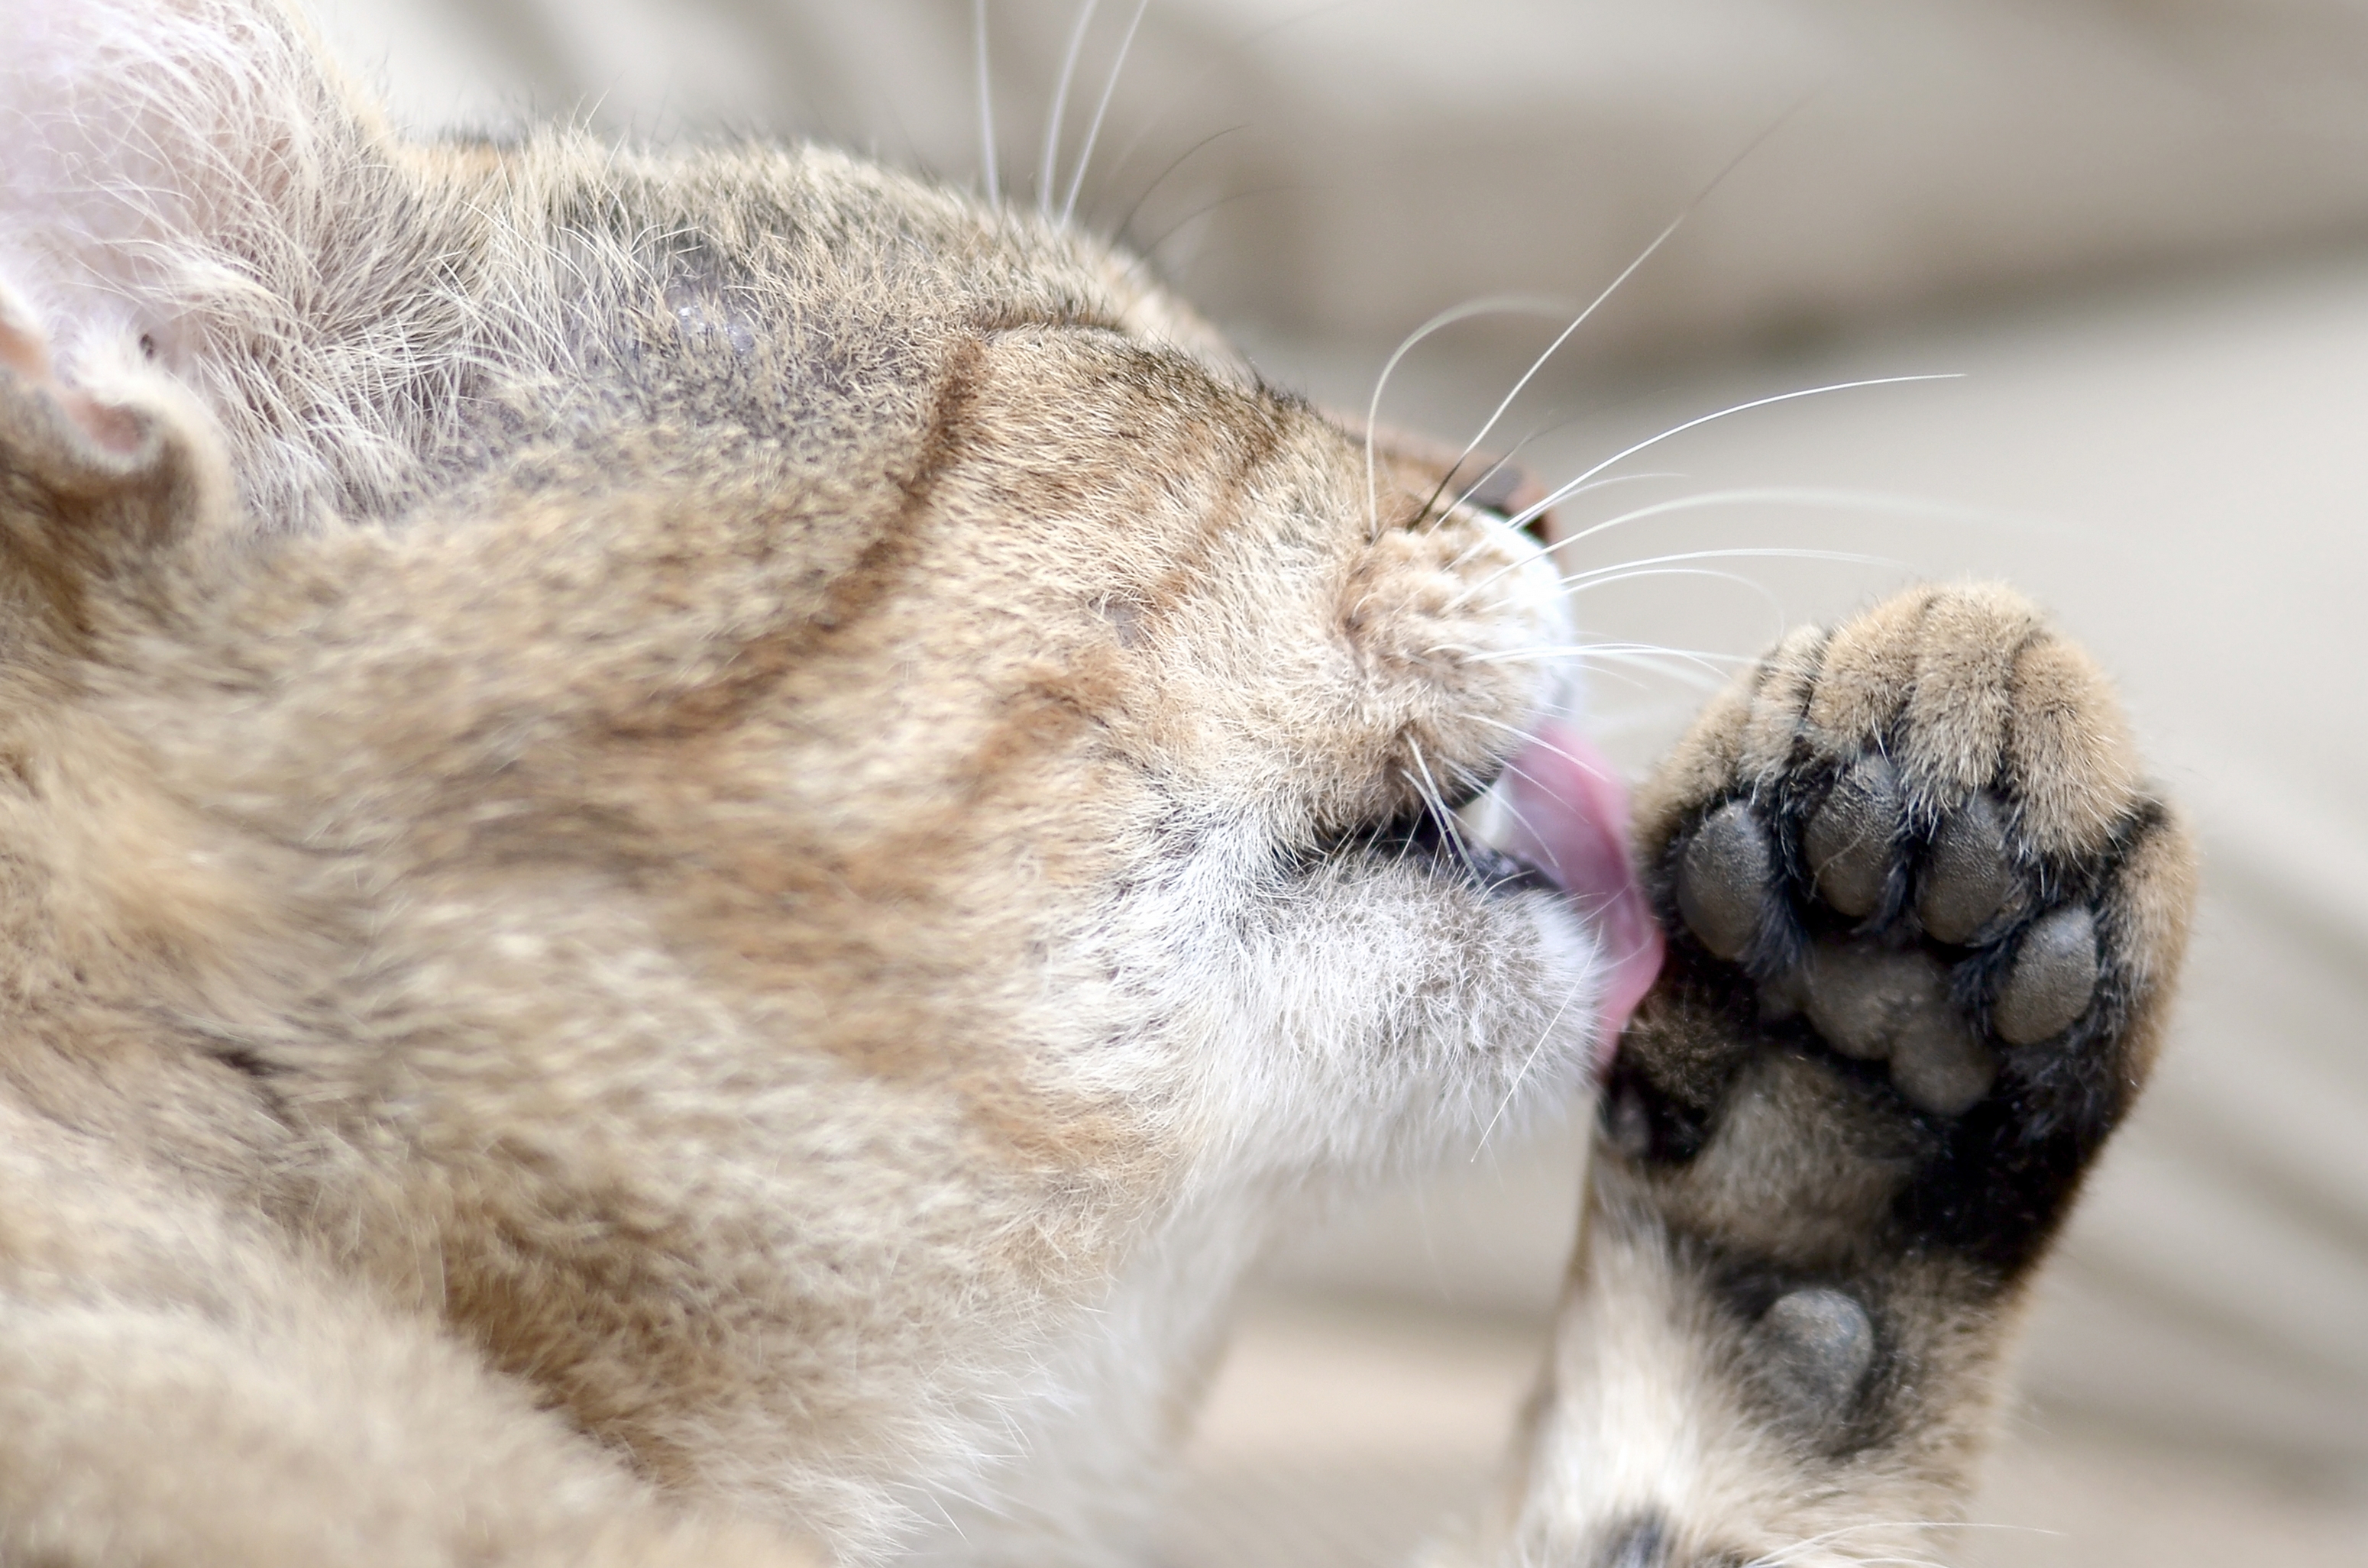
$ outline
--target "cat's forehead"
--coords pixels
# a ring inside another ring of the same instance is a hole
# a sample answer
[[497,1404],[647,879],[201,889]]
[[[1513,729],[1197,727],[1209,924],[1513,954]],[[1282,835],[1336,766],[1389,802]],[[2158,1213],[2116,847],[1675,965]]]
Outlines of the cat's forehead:
[[[1182,352],[1230,384],[1254,381],[1247,362],[1215,329],[1164,286],[1142,258],[1062,223],[825,148],[712,148],[637,159],[569,138],[509,155],[522,166],[496,178],[565,190],[548,209],[562,241],[588,242],[654,282],[681,329],[747,352],[764,328],[791,329],[827,318],[892,337],[1066,325],[1106,331]],[[488,171],[481,151],[457,148],[444,154],[455,173],[482,179]]]

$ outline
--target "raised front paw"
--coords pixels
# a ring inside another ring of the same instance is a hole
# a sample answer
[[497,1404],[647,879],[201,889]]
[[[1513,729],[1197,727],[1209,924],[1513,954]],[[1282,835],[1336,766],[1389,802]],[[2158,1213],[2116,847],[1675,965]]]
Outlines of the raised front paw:
[[1834,632],[1800,632],[1711,710],[1638,801],[1643,873],[1670,940],[1666,968],[1621,1041],[1607,1075],[1598,1160],[1547,1389],[1520,1465],[1525,1485],[1495,1553],[1498,1561],[1664,1565],[1933,1560],[1931,1528],[1956,1516],[1998,1404],[1996,1381],[2027,1278],[2149,1066],[2192,898],[2192,855],[2171,812],[2142,784],[2116,704],[2094,667],[2013,593],[1980,587],[1907,593]]
[[1614,1146],[1645,1162],[1683,1162],[1703,1148],[1755,1058],[1771,1051],[1816,1061],[1870,1112],[1885,1109],[1902,1123],[1894,1141],[1909,1168],[1892,1219],[1922,1237],[2019,1260],[2045,1238],[2096,1145],[2127,1108],[2152,1060],[2157,1004],[2179,957],[2192,887],[2191,857],[2165,806],[2143,787],[2116,704],[2091,664],[2010,591],[1981,587],[1908,593],[1834,633],[1797,633],[1771,655],[1754,683],[1713,708],[1645,800],[1639,826],[1673,949],[1664,1007],[1622,1047],[1606,1108]]

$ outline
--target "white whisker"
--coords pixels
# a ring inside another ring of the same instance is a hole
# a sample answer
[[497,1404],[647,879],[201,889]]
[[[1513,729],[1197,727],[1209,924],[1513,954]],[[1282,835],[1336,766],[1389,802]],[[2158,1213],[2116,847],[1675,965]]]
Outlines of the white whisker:
[[[1810,1536],[1749,1560],[1744,1568],[1784,1568],[1799,1560],[1802,1553],[1822,1548],[1850,1536],[1878,1530],[1943,1528],[1952,1530],[1987,1529],[2009,1530],[2055,1537],[2062,1532],[2038,1527],[1955,1521],[1907,1519],[1869,1521],[1833,1528]],[[1850,1557],[1850,1562],[1863,1564],[1904,1563],[1911,1568],[1940,1568],[1940,1559],[1926,1557]]]
[[1084,0],[1070,33],[1056,85],[1043,146],[1038,180],[1037,197],[1040,214],[1049,216],[1057,177],[1057,158],[1066,104],[1084,41],[1099,0]]
[[1528,522],[1584,483],[1629,457],[1700,426],[1740,414],[1784,403],[1848,391],[1875,387],[1963,379],[1963,372],[1944,372],[1866,379],[1818,386],[1755,399],[1700,415],[1635,443],[1591,467],[1510,521],[1517,527]]
[[1318,5],[1259,27],[1231,39],[1219,47],[1218,57],[1203,66],[1166,98],[1126,142],[1110,165],[1113,176],[1126,167],[1147,139],[1181,104],[1197,100],[1201,86],[1237,52],[1248,45],[1283,30],[1354,4],[1358,0],[1331,0],[1326,4]]
[[1460,322],[1492,313],[1560,314],[1565,307],[1561,301],[1529,296],[1491,296],[1464,302],[1438,313],[1409,333],[1391,353],[1378,376],[1366,415],[1364,435],[1369,523],[1369,532],[1378,534],[1378,504],[1373,437],[1381,403],[1388,382],[1399,363],[1411,350],[1435,333]]
[[1959,506],[1917,496],[1877,492],[1807,487],[1759,487],[1705,492],[1660,503],[1593,524],[1546,547],[1548,555],[1600,532],[1656,516],[1714,506],[1754,505],[1818,507],[1887,516],[1917,517],[1952,522],[2009,527],[2027,520],[1995,509]]
[[973,13],[976,77],[981,138],[981,157],[987,201],[991,205],[999,205],[1000,194],[993,108],[987,25],[987,0],[973,0]]
[[1650,664],[1656,660],[1713,667],[1721,665],[1748,669],[1763,662],[1757,657],[1668,647],[1646,643],[1579,645],[1469,653],[1466,661],[1474,664],[1516,664],[1564,659],[1582,664],[1600,663]]
[[1071,221],[1107,113],[1150,0],[1138,0],[1112,65],[1081,150],[1061,213],[1061,222],[1065,225]]
[[1504,1095],[1476,1143],[1469,1163],[1476,1163],[1497,1125],[1501,1122],[1531,1069],[1584,985],[1585,982],[1574,982],[1510,1081]]
[[1725,559],[1792,559],[1823,561],[1892,568],[1903,567],[1904,563],[1895,559],[1856,552],[1779,547],[1742,547],[1672,553],[1567,575],[1561,580],[1566,591],[1608,578],[1625,575],[1638,569],[1701,560]]
[[1451,475],[1478,449],[1517,399],[1580,327],[1696,213],[1730,175],[1763,145],[1798,108],[1797,104],[1772,121],[1726,164],[1585,308],[1579,312],[1514,383],[1448,470]]
[[1448,472],[1451,475],[1474,453],[1500,421],[1515,401],[1577,331],[1668,240],[1690,217],[1700,201],[1699,197],[1665,227],[1594,299],[1579,311],[1554,339],[1531,362],[1450,466]]
[[1471,858],[1462,840],[1456,819],[1446,807],[1444,795],[1431,774],[1418,743],[1409,738],[1407,744],[1418,774],[1418,790],[1426,809],[1434,818],[1460,858],[1469,865]]
[[1619,782],[1618,775],[1609,771],[1600,764],[1581,757],[1538,737],[1530,730],[1522,726],[1478,714],[1463,714],[1464,719],[1504,730],[1523,737],[1531,744],[1568,762],[1591,777]]
[[1243,124],[1235,124],[1212,132],[1194,142],[1173,159],[1146,187],[1111,233],[1121,244],[1144,206],[1166,181],[1178,171],[1186,162],[1206,148],[1224,138],[1236,134],[1247,128]]
[[[1592,481],[1564,499],[1573,499],[1576,495],[1626,483],[1642,483],[1659,480],[1682,480],[1691,476],[1677,471],[1655,471],[1641,473],[1610,476]],[[1449,563],[1448,571],[1459,570],[1490,544],[1491,540],[1485,536],[1460,553]],[[1564,540],[1546,546],[1542,553],[1550,555],[1571,540]],[[1591,533],[1616,523],[1622,519],[1614,519],[1612,524],[1595,525],[1585,532]],[[1469,492],[1459,500],[1457,506],[1467,504]]]
[[1131,279],[1148,266],[1159,249],[1193,223],[1234,202],[1299,187],[1287,184],[1278,184],[1235,191],[1198,208],[1173,224],[1157,239],[1141,249],[1121,276]]

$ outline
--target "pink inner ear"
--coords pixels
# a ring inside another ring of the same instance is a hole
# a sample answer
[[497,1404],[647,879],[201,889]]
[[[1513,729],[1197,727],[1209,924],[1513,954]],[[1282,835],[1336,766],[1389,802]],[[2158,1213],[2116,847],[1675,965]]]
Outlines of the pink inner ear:
[[102,449],[123,455],[138,449],[141,433],[137,421],[124,410],[98,403],[81,391],[58,384],[48,348],[27,312],[0,283],[0,367],[24,381],[31,391],[47,393],[88,438]]
[[1664,938],[1634,870],[1628,846],[1629,812],[1625,788],[1610,764],[1591,744],[1568,726],[1547,722],[1511,764],[1510,792],[1514,824],[1507,849],[1545,870],[1599,932],[1607,969],[1600,1015],[1596,1066],[1599,1073],[1607,1065],[1621,1030],[1652,984],[1664,957]]

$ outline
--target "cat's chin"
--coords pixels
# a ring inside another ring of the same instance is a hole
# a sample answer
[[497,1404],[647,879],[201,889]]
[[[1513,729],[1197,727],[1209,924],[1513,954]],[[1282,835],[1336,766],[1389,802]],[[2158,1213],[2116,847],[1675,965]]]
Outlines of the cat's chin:
[[1599,935],[1605,969],[1594,1066],[1600,1076],[1624,1024],[1659,973],[1664,953],[1663,934],[1637,877],[1629,846],[1630,816],[1626,791],[1614,767],[1592,744],[1568,724],[1543,723],[1508,768],[1508,804],[1500,846],[1508,853],[1544,873]]

